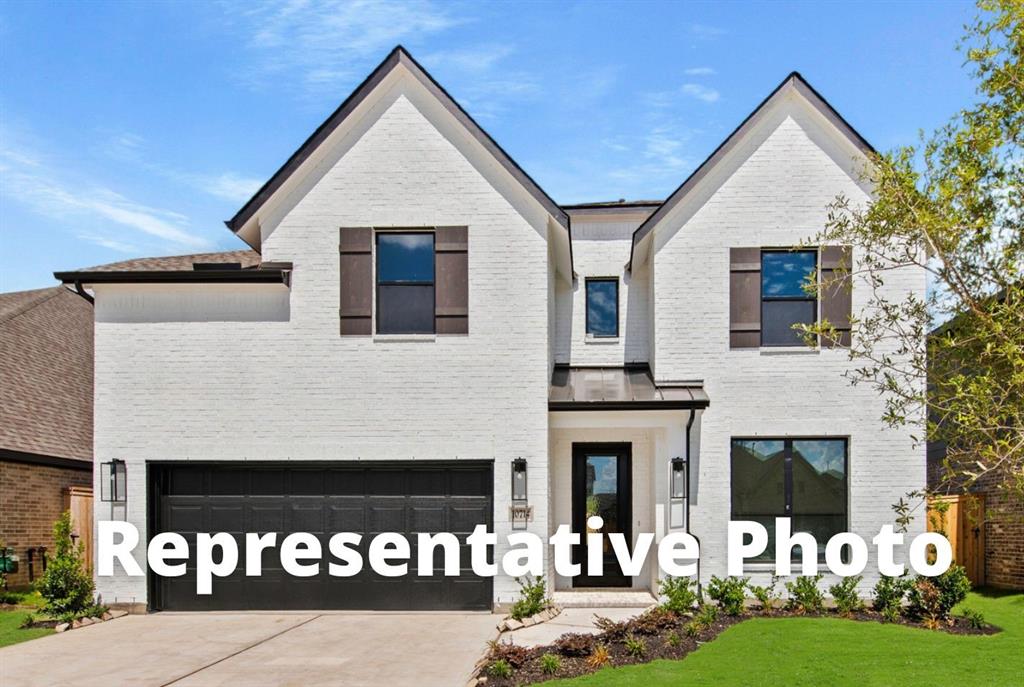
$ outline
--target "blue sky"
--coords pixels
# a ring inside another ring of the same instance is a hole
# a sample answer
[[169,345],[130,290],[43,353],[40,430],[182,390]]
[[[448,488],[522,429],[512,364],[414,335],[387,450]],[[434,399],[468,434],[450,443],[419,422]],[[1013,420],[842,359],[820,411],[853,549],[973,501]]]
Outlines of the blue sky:
[[359,0],[320,2],[30,2],[0,4],[0,291],[52,285],[52,272],[140,256],[242,248],[223,224],[395,45],[402,42],[557,202],[665,197],[791,70],[798,70],[870,141],[880,150],[915,141],[918,129],[932,129],[973,99],[973,87],[954,45],[975,9],[966,2],[832,3],[460,3],[436,2],[382,3]]

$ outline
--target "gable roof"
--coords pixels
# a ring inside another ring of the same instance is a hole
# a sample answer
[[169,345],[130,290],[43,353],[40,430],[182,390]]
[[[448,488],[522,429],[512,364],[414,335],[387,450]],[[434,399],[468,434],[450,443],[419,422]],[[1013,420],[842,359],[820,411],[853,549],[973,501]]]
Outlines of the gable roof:
[[74,270],[78,272],[128,272],[193,270],[195,263],[239,263],[242,269],[257,267],[261,264],[261,255],[252,249],[241,250],[218,252],[156,257],[147,257],[132,259]]
[[0,294],[0,389],[0,457],[21,460],[38,457],[86,462],[92,461],[93,379],[93,310],[89,302],[61,286],[37,290]]
[[310,156],[347,118],[373,91],[384,78],[400,65],[406,68],[468,131],[527,192],[563,227],[569,232],[569,218],[567,213],[539,186],[400,44],[393,50],[353,92],[307,139],[251,198],[225,224],[236,234],[301,166]]
[[138,258],[71,271],[55,272],[54,277],[66,284],[74,284],[81,294],[82,284],[113,283],[210,283],[215,282],[244,283],[277,283],[290,284],[291,263],[277,262],[263,262],[259,253],[251,249],[224,252]]
[[777,98],[787,92],[794,91],[800,95],[830,122],[862,152],[866,154],[876,154],[874,147],[842,117],[806,80],[799,72],[793,71],[763,100],[755,108],[672,194],[634,231],[628,266],[632,266],[636,247],[654,228],[663,219],[681,202],[687,197],[689,193],[739,142],[748,131],[753,128],[757,116]]

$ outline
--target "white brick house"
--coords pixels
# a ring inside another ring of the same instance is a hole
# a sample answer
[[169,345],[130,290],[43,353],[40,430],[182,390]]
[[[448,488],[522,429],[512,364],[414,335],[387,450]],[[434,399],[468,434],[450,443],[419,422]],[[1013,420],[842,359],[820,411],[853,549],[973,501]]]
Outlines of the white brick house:
[[[818,534],[850,529],[869,539],[892,518],[891,503],[925,483],[925,458],[906,432],[881,427],[881,401],[868,389],[848,385],[846,350],[785,345],[789,321],[851,305],[804,299],[787,291],[786,274],[809,264],[813,272],[833,268],[842,248],[787,252],[822,227],[828,203],[841,193],[866,202],[869,193],[857,180],[868,146],[799,75],[791,74],[667,201],[560,206],[548,197],[405,52],[398,47],[228,224],[253,251],[134,261],[56,275],[95,298],[95,461],[126,461],[127,502],[97,505],[97,517],[129,520],[147,539],[158,531],[452,531],[464,533],[480,522],[493,527],[501,542],[512,529],[512,461],[526,460],[530,531],[545,536],[596,511],[605,516],[607,531],[666,533],[686,529],[702,542],[701,579],[725,574],[725,537],[728,520],[790,514]],[[117,575],[96,580],[105,602],[145,604],[150,609],[241,608],[487,608],[512,601],[518,586],[508,577],[440,579],[287,579],[268,561],[265,577],[216,580],[212,597],[195,597],[189,580]],[[640,576],[573,579],[551,575],[554,591],[607,586],[656,591],[658,572],[653,553]],[[678,499],[669,494],[673,458],[689,460],[690,484]],[[924,273],[904,272],[886,283],[893,292],[924,291]],[[854,290],[853,311],[865,299]]]

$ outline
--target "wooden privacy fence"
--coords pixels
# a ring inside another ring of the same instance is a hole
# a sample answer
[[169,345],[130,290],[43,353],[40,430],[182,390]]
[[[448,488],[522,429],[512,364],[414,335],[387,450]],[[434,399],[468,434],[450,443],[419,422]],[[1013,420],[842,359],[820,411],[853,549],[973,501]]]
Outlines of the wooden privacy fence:
[[70,511],[71,515],[72,534],[76,542],[82,541],[85,554],[86,565],[91,573],[94,568],[93,527],[93,488],[72,486],[66,488],[64,494],[64,509]]
[[974,586],[983,586],[985,582],[985,503],[983,495],[949,495],[929,498],[927,530],[944,534],[950,542],[952,548],[954,561],[965,568],[968,576]]

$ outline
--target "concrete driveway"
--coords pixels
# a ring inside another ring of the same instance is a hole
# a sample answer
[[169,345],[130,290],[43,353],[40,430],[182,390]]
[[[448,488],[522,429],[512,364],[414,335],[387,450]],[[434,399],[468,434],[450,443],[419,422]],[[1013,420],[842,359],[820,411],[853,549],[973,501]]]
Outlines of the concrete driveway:
[[435,613],[429,614],[292,614],[249,613],[161,614],[130,616],[0,649],[0,685],[39,686],[131,685],[141,687],[191,687],[221,685],[343,685],[347,687],[410,685],[463,687],[488,640],[495,638],[497,616],[486,614]]

